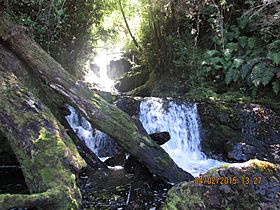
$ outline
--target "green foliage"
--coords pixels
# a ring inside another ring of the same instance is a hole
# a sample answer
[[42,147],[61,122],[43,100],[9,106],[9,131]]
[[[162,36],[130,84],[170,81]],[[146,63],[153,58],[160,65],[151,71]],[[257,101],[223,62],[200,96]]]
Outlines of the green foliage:
[[7,1],[8,3],[4,5],[6,12],[11,16],[19,23],[25,26],[38,43],[57,60],[70,72],[80,75],[81,65],[82,61],[87,58],[88,55],[91,54],[96,41],[102,38],[107,39],[114,36],[114,31],[110,28],[103,27],[104,16],[111,12],[113,4],[111,0],[102,0],[98,1],[94,0],[55,0],[51,1],[41,0],[27,0],[23,1]]
[[[205,59],[202,63],[205,70],[204,76],[209,78],[211,76],[219,75],[224,78],[225,85],[237,84],[240,88],[245,86],[252,91],[252,95],[256,95],[259,87],[264,87],[269,86],[276,95],[279,91],[278,83],[279,85],[279,79],[277,79],[276,75],[279,71],[280,57],[280,40],[271,39],[269,36],[264,37],[260,37],[259,34],[253,33],[261,29],[252,27],[252,23],[255,19],[248,15],[243,15],[236,19],[236,24],[224,25],[222,36],[219,34],[213,37],[212,42],[215,44],[216,48],[212,50],[208,50],[205,55]],[[279,31],[279,29],[275,29],[270,32],[274,33]]]

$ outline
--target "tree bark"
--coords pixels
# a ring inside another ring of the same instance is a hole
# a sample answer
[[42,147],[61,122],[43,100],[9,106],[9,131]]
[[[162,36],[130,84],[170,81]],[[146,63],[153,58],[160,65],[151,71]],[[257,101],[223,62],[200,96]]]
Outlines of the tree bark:
[[37,44],[22,31],[20,27],[16,26],[2,14],[0,16],[0,36],[5,42],[22,60],[26,62],[32,71],[40,80],[44,84],[66,98],[91,122],[94,127],[102,131],[115,139],[118,144],[144,164],[145,164],[150,171],[168,181],[175,183],[185,180],[194,179],[191,175],[179,168],[166,152],[148,137],[140,134],[137,127],[128,115],[114,106],[109,104],[95,93],[90,90],[86,85],[81,82],[77,82],[74,77],[66,72],[59,63],[58,63]]
[[39,209],[55,209],[59,210],[66,209],[78,209],[81,204],[81,195],[79,189],[76,184],[75,176],[86,164],[77,151],[75,146],[60,124],[45,105],[28,90],[9,69],[4,68],[0,64],[0,132],[5,134],[22,168],[26,183],[31,195],[14,195],[6,194],[0,195],[0,209],[8,209],[16,207],[31,207],[35,205]]
[[[1,60],[0,64],[0,68],[8,70],[16,75],[18,79],[20,79],[24,86],[32,90],[36,90],[36,96],[50,109],[52,113],[56,118],[62,125],[63,127],[67,129],[67,133],[71,138],[77,147],[79,153],[86,162],[88,167],[92,169],[100,169],[106,170],[107,166],[91,151],[81,139],[79,139],[70,126],[65,118],[65,113],[62,109],[67,109],[64,105],[62,108],[61,104],[65,104],[69,103],[66,100],[44,84],[40,83],[40,81],[33,75],[28,70],[27,66],[23,62],[19,60],[17,56],[12,53],[4,46],[0,39],[0,56]],[[31,83],[30,78],[33,78]],[[52,98],[52,100],[48,99]]]
[[136,39],[132,33],[132,32],[127,21],[124,10],[122,4],[121,0],[118,1],[122,15],[127,29],[136,47],[141,51],[141,49]]

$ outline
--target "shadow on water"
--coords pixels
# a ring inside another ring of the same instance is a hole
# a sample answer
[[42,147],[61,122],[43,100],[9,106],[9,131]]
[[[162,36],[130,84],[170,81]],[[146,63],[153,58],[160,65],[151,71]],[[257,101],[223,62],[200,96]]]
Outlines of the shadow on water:
[[105,172],[100,170],[94,171],[87,171],[80,175],[79,183],[83,196],[83,209],[116,209],[120,210],[145,209],[158,209],[163,203],[166,197],[167,192],[171,186],[156,178],[149,174],[140,177],[136,174],[126,172],[124,169],[114,170],[111,169]]

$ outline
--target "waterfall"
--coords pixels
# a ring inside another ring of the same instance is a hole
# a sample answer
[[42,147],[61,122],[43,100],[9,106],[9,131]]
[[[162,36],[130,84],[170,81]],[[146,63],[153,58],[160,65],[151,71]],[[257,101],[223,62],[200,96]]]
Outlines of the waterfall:
[[145,98],[140,105],[140,120],[148,133],[152,133],[164,131],[168,131],[171,137],[169,141],[162,146],[176,163],[181,168],[195,176],[206,172],[212,168],[218,167],[224,163],[219,161],[207,158],[205,154],[200,149],[199,117],[197,111],[197,106],[193,103],[180,103],[173,101],[164,101],[158,98]]
[[[94,64],[96,64],[99,68],[99,75],[98,75],[92,70],[88,70],[85,75],[84,78],[85,81],[91,84],[96,84],[100,89],[100,90],[108,92],[116,92],[116,90],[114,87],[114,81],[108,77],[108,71],[110,71],[110,63],[111,61],[120,59],[122,55],[122,52],[119,46],[114,48],[110,49],[105,49],[97,54],[94,58]],[[89,62],[92,60],[88,61]]]
[[80,139],[85,142],[85,143],[100,159],[105,158],[109,156],[112,156],[118,152],[118,147],[114,141],[106,134],[98,130],[92,128],[91,124],[83,117],[80,117],[76,110],[72,107],[68,105],[68,109],[69,109],[71,114],[67,116],[66,117],[66,121],[67,120],[70,126]]

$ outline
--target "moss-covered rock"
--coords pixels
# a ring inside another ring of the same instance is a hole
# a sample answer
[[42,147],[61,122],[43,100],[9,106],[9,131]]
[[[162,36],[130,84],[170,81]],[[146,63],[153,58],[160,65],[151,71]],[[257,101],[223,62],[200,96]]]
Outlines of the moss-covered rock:
[[175,186],[168,192],[168,196],[162,209],[167,210],[181,210],[226,209],[240,209],[244,210],[259,209],[280,209],[279,197],[280,185],[279,187],[280,171],[277,165],[268,162],[260,161],[255,159],[241,164],[229,164],[208,172],[200,177],[198,177],[192,182],[184,182]]
[[149,77],[149,71],[141,68],[136,68],[131,71],[127,73],[122,77],[117,80],[115,84],[115,87],[118,91],[123,92],[127,92],[132,90],[142,85],[146,82],[147,82]]
[[272,162],[279,162],[279,156],[277,153],[279,152],[280,136],[280,130],[279,126],[280,122],[280,116],[267,106],[247,103],[249,104],[228,102],[216,100],[211,101],[198,102],[198,109],[201,121],[202,135],[201,147],[204,152],[209,155],[215,155],[222,156],[223,159],[229,161],[245,161],[255,157],[262,160],[268,160]]

